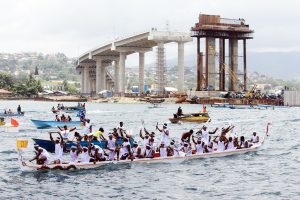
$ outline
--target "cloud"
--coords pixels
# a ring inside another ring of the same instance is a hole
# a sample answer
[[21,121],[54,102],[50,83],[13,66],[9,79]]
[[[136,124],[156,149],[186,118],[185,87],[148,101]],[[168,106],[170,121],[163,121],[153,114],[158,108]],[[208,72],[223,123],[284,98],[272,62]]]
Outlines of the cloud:
[[[300,41],[298,37],[300,29],[297,25],[300,18],[300,14],[297,9],[299,8],[300,2],[293,0],[288,1],[254,0],[250,1],[222,0],[212,0],[208,1],[200,0],[174,0],[170,1],[154,0],[111,0],[107,1],[91,0],[87,1],[71,0],[18,0],[13,0],[9,1],[2,1],[0,9],[0,52],[38,51],[46,53],[63,52],[70,56],[76,56],[88,50],[114,38],[151,29],[152,27],[156,27],[161,30],[166,28],[167,21],[171,30],[176,31],[189,31],[191,26],[197,21],[199,13],[219,14],[223,17],[230,18],[244,18],[255,31],[255,39],[248,42],[249,51],[300,51]],[[167,57],[176,57],[177,50],[175,45],[167,45]],[[187,45],[185,50],[186,54],[195,54],[195,41]],[[150,60],[154,58],[154,53],[149,53],[145,60]],[[134,59],[129,59],[130,63],[134,63]]]

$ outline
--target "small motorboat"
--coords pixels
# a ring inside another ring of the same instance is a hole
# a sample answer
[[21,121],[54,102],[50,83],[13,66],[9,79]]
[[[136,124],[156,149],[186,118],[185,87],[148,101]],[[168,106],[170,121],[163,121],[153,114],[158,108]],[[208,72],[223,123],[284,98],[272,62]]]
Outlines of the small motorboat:
[[219,108],[228,108],[230,106],[229,103],[215,103],[210,105],[212,106],[210,107]]
[[24,112],[18,113],[8,113],[2,112],[4,113],[0,113],[0,116],[5,117],[11,117],[24,116],[25,113]]
[[201,112],[202,113],[194,113],[186,114],[179,116],[176,114],[174,114],[174,117],[169,119],[172,123],[177,123],[181,121],[182,122],[193,122],[202,123],[206,122],[210,119],[208,114],[206,111],[205,113]]
[[31,120],[35,126],[39,129],[55,127],[60,126],[62,127],[66,125],[67,126],[72,126],[74,127],[81,126],[84,124],[80,121],[72,121],[68,122],[60,121],[50,121],[36,120],[32,120],[34,119]]

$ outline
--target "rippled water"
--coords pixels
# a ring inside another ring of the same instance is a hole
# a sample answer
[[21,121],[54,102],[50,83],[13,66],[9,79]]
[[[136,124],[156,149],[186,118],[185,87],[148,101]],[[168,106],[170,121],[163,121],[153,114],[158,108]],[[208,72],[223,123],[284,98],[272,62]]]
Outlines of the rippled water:
[[[271,135],[263,147],[257,152],[220,158],[208,158],[169,164],[136,164],[112,165],[95,170],[81,171],[60,171],[25,173],[20,171],[17,164],[17,153],[15,149],[15,140],[19,137],[29,138],[30,142],[29,149],[25,154],[29,157],[33,156],[31,137],[48,139],[47,130],[36,130],[29,119],[53,119],[54,115],[49,110],[56,103],[46,102],[22,101],[0,101],[0,108],[16,108],[20,103],[27,116],[19,118],[21,126],[19,133],[8,133],[0,132],[0,199],[14,198],[19,199],[37,199],[44,198],[86,199],[90,198],[105,199],[198,199],[206,198],[217,199],[300,199],[300,160],[299,155],[300,141],[299,136],[300,108],[284,108],[272,110],[236,110],[208,108],[212,121],[208,126],[212,128],[225,126],[231,123],[236,125],[235,132],[250,136],[252,131],[256,131],[262,136],[267,122],[272,122]],[[128,130],[132,129],[135,135],[141,124],[141,119],[143,119],[147,128],[153,131],[157,122],[161,123],[166,122],[173,112],[177,109],[178,105],[163,105],[162,108],[149,109],[147,104],[105,104],[87,103],[88,116],[98,129],[101,125],[107,130],[117,126],[119,121],[124,121]],[[200,125],[189,123],[179,125],[169,124],[169,128],[173,137],[179,137],[181,133],[192,128],[197,129]],[[184,112],[194,112],[201,109],[201,105],[181,105]],[[64,105],[74,105],[72,102]]]

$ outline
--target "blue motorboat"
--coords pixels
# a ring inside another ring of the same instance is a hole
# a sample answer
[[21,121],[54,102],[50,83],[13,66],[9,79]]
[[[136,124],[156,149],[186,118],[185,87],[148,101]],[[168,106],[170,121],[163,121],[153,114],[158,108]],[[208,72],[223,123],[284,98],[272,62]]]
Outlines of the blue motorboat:
[[80,121],[71,121],[67,122],[61,121],[51,121],[35,120],[31,120],[35,126],[39,129],[55,127],[59,126],[62,127],[66,125],[67,126],[76,127],[81,126],[84,124]]
[[[49,152],[54,153],[55,151],[55,144],[51,140],[47,140],[32,138],[36,144],[37,144],[41,147],[45,149]],[[94,144],[95,145],[97,145],[104,149],[105,149],[107,145],[107,141],[99,141],[95,140],[90,142]],[[66,148],[68,152],[72,146],[77,146],[77,142],[75,141],[70,141],[66,143]],[[89,144],[89,142],[85,141],[81,141],[80,144],[83,148],[83,146],[88,146]],[[120,145],[123,143],[123,140],[120,136],[117,140],[117,144]],[[133,145],[134,140],[130,139],[130,143],[132,147]]]

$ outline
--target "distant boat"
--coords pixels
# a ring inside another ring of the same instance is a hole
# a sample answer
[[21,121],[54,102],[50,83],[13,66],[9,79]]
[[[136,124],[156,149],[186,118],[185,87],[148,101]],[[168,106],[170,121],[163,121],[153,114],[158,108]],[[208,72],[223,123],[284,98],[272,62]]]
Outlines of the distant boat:
[[23,112],[19,113],[0,113],[0,116],[5,117],[11,117],[20,116],[24,116],[25,113]]
[[206,122],[210,119],[208,113],[191,113],[189,114],[185,114],[181,116],[176,116],[178,115],[174,114],[174,117],[169,119],[172,123],[177,123],[181,121],[182,122],[193,122],[202,123]]
[[230,106],[229,103],[215,103],[210,105],[212,106],[210,107],[219,108],[228,108]]
[[66,125],[67,126],[77,127],[78,126],[82,126],[82,122],[80,121],[72,121],[68,122],[60,121],[51,121],[35,120],[31,120],[35,126],[39,129],[55,127],[60,126],[62,127]]

